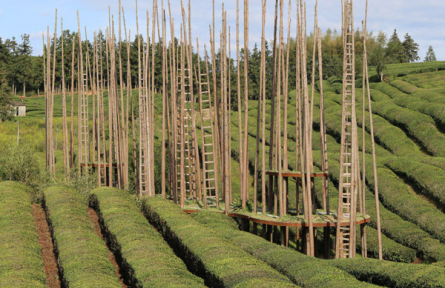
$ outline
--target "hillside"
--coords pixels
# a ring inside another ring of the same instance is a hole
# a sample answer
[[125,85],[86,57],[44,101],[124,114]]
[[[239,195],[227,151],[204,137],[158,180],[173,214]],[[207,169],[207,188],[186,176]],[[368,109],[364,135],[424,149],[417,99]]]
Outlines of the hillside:
[[[377,144],[377,153],[382,229],[384,236],[384,259],[411,263],[416,257],[426,262],[445,261],[445,99],[445,62],[388,65],[385,74],[389,76],[389,83],[372,83],[371,88],[375,137]],[[324,88],[330,171],[330,186],[331,208],[336,209],[340,140],[341,82],[334,78],[324,81]],[[43,171],[45,146],[44,129],[44,97],[24,98],[28,108],[28,116],[20,119],[20,142],[36,151]],[[235,110],[232,114],[232,184],[234,195],[239,194],[238,132],[237,113]],[[251,167],[250,194],[253,198],[253,168],[255,156],[257,101],[249,101],[249,158]],[[368,185],[367,196],[367,212],[372,218],[368,232],[368,254],[375,257],[377,249],[374,194],[372,185]],[[289,141],[290,168],[295,166],[295,91],[290,93],[288,142]],[[0,147],[5,147],[17,140],[17,124],[10,122],[0,125]],[[320,169],[320,135],[318,130],[319,112],[316,101],[314,115],[314,165]],[[56,95],[55,120],[55,128],[58,141],[56,155],[60,155],[62,138],[61,119],[61,95]],[[365,136],[367,157],[371,157],[371,147],[368,120],[366,120]],[[160,121],[162,103],[158,97],[155,104],[156,121]],[[362,110],[361,88],[356,88],[357,112]],[[360,149],[362,149],[362,119],[361,112],[358,116]],[[161,132],[160,125],[156,125],[158,129],[155,134],[157,141],[156,146],[160,147]],[[372,183],[372,173],[366,173],[367,182]],[[290,185],[290,192],[295,194],[295,182]],[[137,90],[132,93],[136,105]],[[368,166],[366,171],[372,171],[372,166]],[[62,167],[61,161],[57,161],[57,166]],[[76,100],[74,106],[76,112],[77,104]],[[320,187],[321,183],[316,183],[316,187]],[[72,100],[67,96],[67,103]],[[61,174],[63,169],[57,169]],[[270,100],[267,104],[270,109]]]

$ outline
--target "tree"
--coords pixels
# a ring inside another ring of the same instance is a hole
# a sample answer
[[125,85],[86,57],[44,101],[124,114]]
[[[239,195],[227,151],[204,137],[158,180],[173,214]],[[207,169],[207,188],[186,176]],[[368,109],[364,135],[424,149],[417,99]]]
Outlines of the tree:
[[418,57],[419,46],[411,37],[408,33],[406,33],[404,43],[403,41],[402,45],[404,49],[405,58],[405,62],[414,62],[420,59],[419,55]]
[[3,121],[8,120],[12,118],[13,108],[12,103],[13,105],[13,100],[12,96],[9,91],[9,86],[7,81],[6,80],[6,71],[2,70],[0,70],[0,120]]
[[393,34],[388,42],[386,50],[387,50],[387,55],[389,59],[389,64],[396,63],[405,63],[404,48],[397,34],[396,28]]
[[384,68],[385,70],[386,65],[388,62],[387,49],[385,49],[386,39],[386,34],[382,32],[380,32],[377,38],[377,42],[373,50],[370,55],[370,64],[371,66],[375,66],[378,78],[382,80],[383,73]]
[[429,46],[424,62],[432,62],[437,61],[435,54],[435,53],[432,46]]

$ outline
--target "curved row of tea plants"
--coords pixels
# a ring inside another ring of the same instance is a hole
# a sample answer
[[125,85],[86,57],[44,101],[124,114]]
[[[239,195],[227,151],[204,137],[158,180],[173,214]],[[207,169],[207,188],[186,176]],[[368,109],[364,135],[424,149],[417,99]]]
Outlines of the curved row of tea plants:
[[43,190],[43,206],[47,214],[48,222],[54,242],[54,246],[59,265],[59,270],[63,276],[61,280],[66,287],[74,288],[75,287],[121,287],[119,280],[115,274],[116,269],[111,263],[108,258],[108,251],[104,242],[95,232],[90,219],[87,213],[87,204],[81,195],[76,191],[65,186],[53,186]]
[[200,223],[213,230],[217,236],[229,241],[255,257],[263,261],[288,277],[295,283],[303,287],[373,287],[373,285],[358,281],[351,275],[329,265],[328,262],[302,254],[292,249],[274,244],[260,237],[239,230],[235,221],[227,215],[203,211],[191,215],[191,217]]
[[200,224],[187,215],[175,204],[171,201],[156,197],[143,198],[142,208],[146,216],[149,220],[159,231],[174,249],[179,256],[184,260],[192,272],[205,278],[207,286],[215,287],[298,287],[286,277],[270,267],[263,262],[255,258],[240,248],[216,236],[212,230]]
[[203,280],[189,272],[186,266],[174,253],[162,237],[147,221],[142,214],[129,194],[124,191],[113,188],[105,187],[95,189],[90,192],[90,206],[96,210],[99,216],[102,230],[105,231],[104,235],[110,248],[120,261],[122,267],[132,287],[166,287],[168,282],[168,287],[205,287]]
[[409,135],[422,145],[431,155],[438,156],[445,156],[445,149],[443,149],[443,143],[445,143],[445,135],[439,132],[437,128],[434,120],[430,117],[422,113],[398,106],[391,101],[384,101],[380,102],[373,103],[373,112],[379,115],[396,125],[407,131]]
[[353,275],[358,279],[363,281],[367,281],[387,287],[392,287],[396,288],[400,287],[421,288],[437,288],[445,286],[445,268],[421,264],[416,265],[400,263],[396,263],[388,261],[373,259],[341,259],[329,260],[330,265],[337,267]]
[[[382,232],[390,238],[403,245],[414,249],[422,254],[426,258],[434,259],[436,261],[445,260],[445,245],[439,242],[439,240],[435,239],[428,233],[412,222],[404,220],[403,217],[393,213],[384,206],[385,200],[385,193],[394,193],[387,187],[383,187],[380,183],[380,179],[383,179],[385,171],[378,170],[380,199],[381,201],[380,207],[381,223]],[[368,188],[366,190],[367,197],[366,202],[367,213],[371,216],[370,226],[376,227],[375,218],[376,220],[375,207],[375,203],[374,196],[372,191],[373,187],[373,177],[372,173],[367,173],[366,177],[367,177]],[[335,159],[339,159],[339,155],[336,155],[330,167],[330,176],[334,183],[338,183],[339,167],[339,162]],[[368,161],[367,170],[372,172],[372,162]],[[411,261],[402,261],[405,262],[411,262],[414,259],[410,259]]]
[[46,287],[46,275],[43,269],[43,264],[41,252],[41,247],[38,243],[38,236],[33,216],[30,195],[28,189],[25,185],[19,183],[6,181],[7,182],[0,182],[0,287]]

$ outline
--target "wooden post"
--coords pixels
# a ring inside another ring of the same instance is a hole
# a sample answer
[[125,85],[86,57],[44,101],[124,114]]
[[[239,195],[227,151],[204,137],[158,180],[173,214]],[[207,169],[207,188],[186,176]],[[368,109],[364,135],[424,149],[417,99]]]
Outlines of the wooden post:
[[[265,128],[266,124],[265,120],[266,116],[266,88],[265,67],[266,63],[265,58],[265,26],[266,14],[267,0],[262,0],[262,37],[261,60],[261,74],[263,86],[261,87],[260,96],[258,97],[262,97],[262,167],[262,178],[261,176],[262,182],[262,214],[265,215],[266,213],[266,177],[265,144],[266,140],[265,135]],[[263,234],[265,237],[266,228],[263,224]],[[257,108],[260,109],[260,107]]]
[[62,103],[63,125],[63,158],[64,164],[65,174],[69,174],[69,162],[68,141],[67,121],[66,100],[65,82],[64,63],[64,38],[63,21],[63,17],[61,20],[61,27],[62,35],[61,33],[62,47],[62,81]]
[[248,180],[249,170],[248,147],[248,104],[249,86],[248,71],[249,49],[249,0],[244,0],[244,97],[244,141],[244,168],[244,191],[242,191],[245,196],[242,200],[242,207],[245,209],[246,203],[249,199],[249,185]]
[[[269,148],[269,169],[272,170],[274,169],[274,146],[275,140],[274,142],[275,119],[275,96],[276,90],[275,92],[276,86],[276,48],[277,28],[278,6],[278,0],[276,0],[275,7],[274,33],[273,48],[273,54],[272,83],[271,109],[271,116]],[[268,200],[268,206],[269,210],[272,210],[274,205],[273,198],[273,176],[269,176],[269,180],[268,191],[269,195]]]
[[[372,148],[373,166],[374,185],[374,189],[376,208],[376,216],[378,239],[379,259],[382,260],[383,258],[382,238],[380,217],[379,206],[378,178],[376,161],[375,142],[374,133],[372,112],[370,91],[368,70],[367,63],[367,59],[366,44],[364,52],[365,58],[364,64],[366,67],[365,71],[366,73],[366,83],[368,98],[368,110],[370,123],[370,131]],[[366,34],[367,18],[367,8],[366,9],[365,32]],[[368,0],[365,5],[368,7]]]

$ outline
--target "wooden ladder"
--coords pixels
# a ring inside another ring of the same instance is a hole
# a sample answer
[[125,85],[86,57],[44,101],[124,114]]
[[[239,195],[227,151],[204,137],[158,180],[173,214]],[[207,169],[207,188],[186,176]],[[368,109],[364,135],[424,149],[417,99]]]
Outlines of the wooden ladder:
[[97,95],[98,99],[98,109],[97,113],[98,123],[97,136],[100,141],[100,153],[97,158],[101,160],[98,163],[99,167],[98,168],[100,186],[107,186],[107,175],[106,170],[107,172],[106,161],[106,145],[104,131],[104,121],[103,100],[102,93],[103,89],[102,84],[102,74],[98,71],[98,85],[99,87]]
[[84,174],[88,174],[88,170],[89,170],[88,166],[89,146],[89,136],[88,101],[88,78],[87,73],[82,73],[82,82],[81,101],[81,112],[80,110],[81,124],[80,130],[81,134],[81,152],[79,156],[79,163],[83,163],[85,170]]
[[139,170],[139,187],[140,195],[149,195],[149,148],[148,137],[149,139],[148,130],[148,117],[147,104],[148,98],[144,91],[144,82],[142,78],[140,81],[140,90],[139,103],[140,142],[139,155],[140,159]]
[[[356,219],[357,185],[357,133],[355,109],[355,57],[354,40],[353,17],[353,0],[346,0],[344,10],[343,34],[344,56],[343,81],[342,110],[342,125],[339,192],[337,220],[336,254],[336,258],[355,258],[355,252]],[[349,225],[345,226],[339,225],[344,219],[348,219]]]
[[[199,102],[200,108],[201,128],[202,156],[204,175],[203,181],[204,185],[204,208],[211,207],[219,207],[218,174],[218,168],[217,153],[215,147],[216,143],[214,135],[212,108],[208,71],[208,63],[206,62],[205,73],[201,73],[200,62],[198,65],[199,75],[198,79],[199,85]],[[206,60],[207,58],[207,52],[206,54]]]
[[[177,145],[176,149],[177,157],[177,179],[178,195],[182,195],[180,192],[181,186],[181,182],[185,181],[185,197],[196,198],[196,176],[195,172],[196,166],[195,148],[194,144],[195,140],[192,132],[192,119],[191,114],[193,102],[191,98],[191,89],[193,89],[190,85],[192,76],[191,69],[184,69],[177,74],[179,78],[178,85],[178,91],[184,91],[182,97],[179,98],[182,103],[177,104],[178,109],[177,128]],[[184,178],[181,178],[181,138],[183,132],[184,146]],[[182,83],[182,76],[184,79],[184,83]],[[183,131],[181,128],[181,122],[183,126]],[[183,106],[184,111],[181,110]]]

